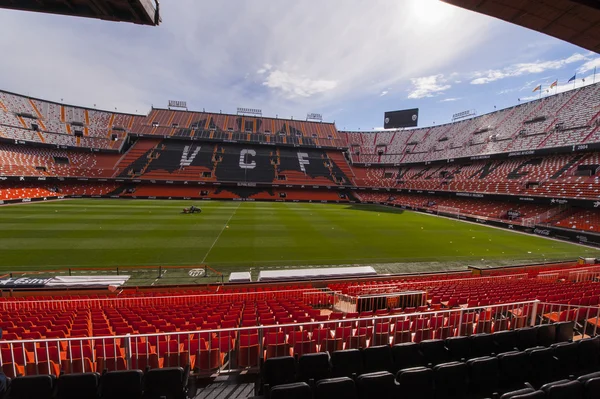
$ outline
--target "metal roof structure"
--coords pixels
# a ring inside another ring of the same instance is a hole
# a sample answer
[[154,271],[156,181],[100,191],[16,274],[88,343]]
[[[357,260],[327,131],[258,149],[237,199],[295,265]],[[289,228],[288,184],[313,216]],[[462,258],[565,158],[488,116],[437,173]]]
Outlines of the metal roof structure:
[[600,54],[600,0],[441,0],[447,3],[466,9],[490,16],[546,34]]
[[138,24],[155,26],[160,23],[159,0],[0,0],[0,8],[27,11],[93,18],[111,21],[126,22]]

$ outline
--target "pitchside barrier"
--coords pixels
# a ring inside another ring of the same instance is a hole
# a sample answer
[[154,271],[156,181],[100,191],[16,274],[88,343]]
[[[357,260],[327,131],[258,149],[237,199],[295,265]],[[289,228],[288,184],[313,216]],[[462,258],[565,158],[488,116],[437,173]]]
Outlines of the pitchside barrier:
[[576,268],[560,271],[560,270],[543,273],[539,273],[536,278],[540,280],[555,281],[562,279],[573,282],[585,282],[587,281],[596,282],[600,281],[600,266],[590,266],[588,267]]
[[220,282],[224,283],[224,274],[206,265],[182,266],[166,266],[158,265],[156,266],[123,266],[90,268],[86,267],[32,271],[18,271],[8,272],[6,276],[12,278],[34,276],[39,278],[43,277],[66,276],[126,275],[130,276],[129,285],[186,284],[196,283],[200,281]]
[[488,333],[567,321],[575,322],[575,328],[560,329],[566,340],[597,336],[599,307],[544,303],[536,300],[497,305],[404,314],[383,314],[367,317],[351,317],[301,323],[279,324],[203,330],[55,339],[19,340],[1,341],[0,362],[5,372],[14,375],[22,374],[27,375],[67,372],[139,369],[188,365],[199,374],[210,374],[258,367],[263,359],[278,356],[337,350],[407,342],[417,342],[434,337],[468,336],[477,333]]

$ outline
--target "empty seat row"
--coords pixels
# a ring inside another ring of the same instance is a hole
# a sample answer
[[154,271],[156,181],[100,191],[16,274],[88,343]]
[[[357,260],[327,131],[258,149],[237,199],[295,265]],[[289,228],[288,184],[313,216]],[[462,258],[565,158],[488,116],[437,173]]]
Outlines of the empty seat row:
[[346,399],[365,399],[369,398],[386,399],[485,399],[489,398],[516,399],[534,398],[543,399],[595,399],[600,397],[600,372],[584,375],[575,380],[564,379],[552,382],[547,382],[536,389],[530,384],[521,380],[506,384],[498,372],[498,359],[490,357],[473,359],[466,363],[458,362],[444,363],[433,368],[419,367],[400,370],[396,376],[385,371],[364,374],[356,378],[342,377],[323,379],[316,382],[296,382],[279,385],[265,392],[264,397],[268,399],[326,399],[339,397]]
[[597,372],[581,376],[576,380],[565,379],[544,384],[538,391],[531,387],[524,388],[519,390],[506,393],[499,399],[595,399],[600,397],[600,372]]
[[565,322],[487,334],[478,334],[468,337],[452,337],[445,340],[428,340],[418,343],[404,343],[391,346],[387,345],[375,346],[361,350],[353,349],[331,352],[331,355],[325,352],[300,355],[297,361],[291,356],[269,358],[261,364],[262,384],[276,385],[287,382],[317,380],[330,377],[353,376],[376,371],[386,371],[395,373],[402,369],[419,366],[433,366],[451,361],[466,361],[473,358],[525,350],[529,348],[545,348],[555,344],[561,354],[565,349],[567,343],[569,348],[576,352],[572,357],[582,358],[581,364],[591,364],[584,369],[596,367],[600,353],[600,338],[582,340],[576,343],[570,343],[573,335],[574,322]]
[[58,378],[52,375],[30,376],[17,377],[9,381],[6,399],[137,399],[186,399],[189,371],[181,368],[164,368],[148,371],[145,375],[139,370],[117,371],[107,372],[101,376],[97,373],[87,373],[62,375]]
[[[349,350],[333,352],[331,356],[327,353],[308,354],[298,357],[297,361],[291,356],[267,359],[261,366],[261,377],[256,386],[257,393],[265,393],[279,385],[300,382],[313,383],[322,379],[342,377],[356,378],[362,374],[385,371],[394,374],[401,371],[410,370],[434,369],[441,364],[456,363],[448,354],[443,341],[422,342],[426,349],[422,351],[417,344],[403,344],[392,347],[386,346],[373,347],[362,350]],[[483,356],[469,359],[461,358],[458,363],[469,364],[474,372],[495,379],[484,384],[488,386],[501,386],[506,389],[517,388],[528,382],[537,387],[555,379],[570,378],[596,371],[600,368],[600,337],[582,339],[581,341],[554,343],[550,347],[536,346],[522,351],[514,350],[493,356]],[[470,380],[484,378],[471,375]]]

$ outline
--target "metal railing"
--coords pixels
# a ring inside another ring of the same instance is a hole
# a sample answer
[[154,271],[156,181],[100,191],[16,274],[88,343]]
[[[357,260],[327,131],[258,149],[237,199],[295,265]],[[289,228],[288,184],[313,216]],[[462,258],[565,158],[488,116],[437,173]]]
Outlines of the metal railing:
[[442,339],[453,336],[466,336],[477,333],[487,333],[561,321],[576,320],[582,335],[594,336],[597,330],[598,308],[525,301],[506,304],[410,313],[387,313],[383,310],[367,315],[354,315],[350,318],[344,318],[341,312],[323,316],[323,320],[300,323],[291,323],[186,331],[71,338],[0,341],[0,364],[6,370],[11,368],[13,375],[70,372],[137,369],[188,365],[198,373],[215,373],[257,367],[262,359],[278,356],[364,347],[437,338]]

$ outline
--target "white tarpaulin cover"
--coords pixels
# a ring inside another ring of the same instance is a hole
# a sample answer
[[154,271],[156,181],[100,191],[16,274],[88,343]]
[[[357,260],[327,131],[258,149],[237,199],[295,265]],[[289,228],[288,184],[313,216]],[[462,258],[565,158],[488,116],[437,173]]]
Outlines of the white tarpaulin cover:
[[229,282],[251,282],[251,276],[250,272],[232,272],[229,278]]
[[361,267],[349,267],[327,268],[296,269],[269,271],[261,271],[259,274],[258,281],[278,281],[289,280],[306,279],[311,280],[333,278],[344,278],[368,276],[373,276],[377,275],[376,271],[370,266],[363,266]]
[[104,288],[110,286],[121,286],[129,280],[130,276],[126,275],[120,275],[116,276],[65,276],[55,277],[44,285],[47,287],[100,287]]

